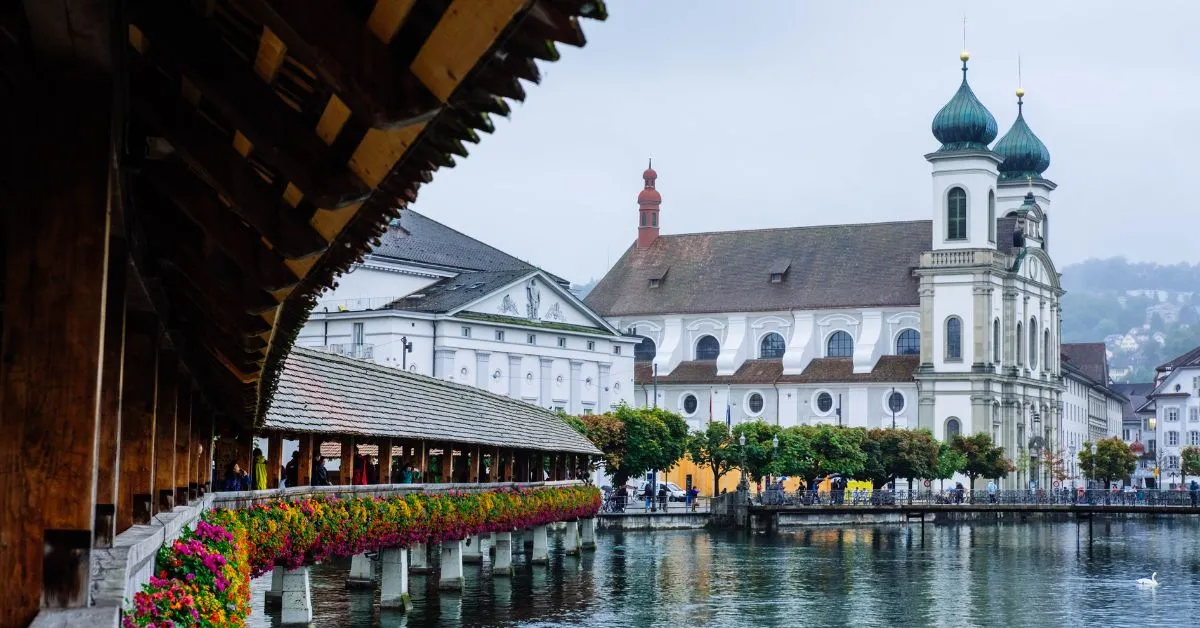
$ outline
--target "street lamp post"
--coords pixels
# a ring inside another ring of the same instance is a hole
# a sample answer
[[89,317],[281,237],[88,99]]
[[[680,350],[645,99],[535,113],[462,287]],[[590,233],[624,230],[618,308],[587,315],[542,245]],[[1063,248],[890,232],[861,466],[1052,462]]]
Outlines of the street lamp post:
[[892,428],[895,429],[896,427],[896,411],[892,400],[896,393],[894,385],[891,389],[891,394],[889,395],[888,402],[889,409],[891,410],[892,420]]
[[748,491],[748,482],[746,478],[745,468],[746,459],[745,452],[746,438],[744,433],[739,436],[738,442],[741,460],[741,464],[740,468],[741,474],[741,478],[738,487],[738,491]]
[[1070,468],[1072,483],[1072,489],[1075,489],[1077,484],[1077,458],[1078,448],[1072,444],[1068,450],[1071,457],[1071,470]]
[[[778,452],[779,443],[778,434],[773,435],[772,444],[772,463],[776,460]],[[767,487],[768,491],[772,491],[770,494],[774,497],[774,493],[772,488],[772,484],[774,477],[773,473],[768,475],[768,485]]]
[[1090,443],[1091,460],[1090,469],[1091,480],[1096,482],[1096,472],[1095,474],[1096,466],[1096,459],[1097,445],[1094,441]]

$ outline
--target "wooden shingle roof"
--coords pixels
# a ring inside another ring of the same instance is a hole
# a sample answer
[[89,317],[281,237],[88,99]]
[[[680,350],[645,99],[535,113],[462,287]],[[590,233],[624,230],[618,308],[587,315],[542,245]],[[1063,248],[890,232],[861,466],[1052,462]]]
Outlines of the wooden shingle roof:
[[286,432],[419,439],[569,453],[600,454],[597,449],[553,412],[528,403],[467,386],[407,372],[391,367],[296,347],[288,357],[273,401],[262,428]]

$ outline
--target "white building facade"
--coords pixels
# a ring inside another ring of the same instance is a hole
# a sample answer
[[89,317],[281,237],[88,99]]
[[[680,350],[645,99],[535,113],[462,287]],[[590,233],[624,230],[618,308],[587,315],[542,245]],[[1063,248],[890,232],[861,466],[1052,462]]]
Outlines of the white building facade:
[[1180,455],[1185,446],[1200,446],[1200,346],[1192,351],[1156,368],[1155,387],[1140,410],[1153,413],[1153,428],[1157,454],[1155,462],[1159,472],[1159,481],[1165,489],[1180,483],[1185,484],[1192,479],[1200,479],[1182,475]]
[[1048,211],[1055,184],[1043,177],[1050,155],[1019,115],[1011,130],[992,148],[997,123],[968,88],[964,57],[962,85],[934,120],[934,133],[942,147],[925,157],[932,164],[931,220],[659,236],[661,198],[654,169],[646,169],[639,204],[638,239],[585,300],[617,329],[639,337],[636,403],[678,410],[698,429],[704,421],[761,419],[784,426],[817,423],[870,427],[921,427],[945,441],[957,434],[989,433],[1013,460],[1028,459],[1005,483],[1018,486],[1049,481],[1049,470],[1038,464],[1047,448],[1062,449],[1061,419],[1064,386],[1060,364],[1060,282],[1048,249]]
[[633,349],[638,339],[625,337],[586,306],[568,290],[564,281],[410,210],[405,210],[372,255],[341,277],[315,308],[296,341],[302,346],[317,348],[476,387],[572,414],[604,413],[621,402],[633,402]]

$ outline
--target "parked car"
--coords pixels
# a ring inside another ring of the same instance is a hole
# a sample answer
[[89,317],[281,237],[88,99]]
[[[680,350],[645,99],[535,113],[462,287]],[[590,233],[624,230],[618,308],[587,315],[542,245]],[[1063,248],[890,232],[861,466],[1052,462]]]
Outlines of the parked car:
[[[681,502],[685,501],[686,491],[672,482],[659,482],[655,489],[657,491],[658,486],[666,486],[669,501],[674,501]],[[640,497],[644,494],[645,488],[648,482],[643,480],[638,484],[636,496]]]

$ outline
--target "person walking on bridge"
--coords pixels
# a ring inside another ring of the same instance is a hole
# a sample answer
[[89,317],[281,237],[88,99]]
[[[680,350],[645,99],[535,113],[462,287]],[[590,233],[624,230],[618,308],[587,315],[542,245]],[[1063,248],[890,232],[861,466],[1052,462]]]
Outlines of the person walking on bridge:
[[298,485],[299,481],[298,469],[299,461],[299,451],[293,451],[291,459],[286,465],[284,471],[286,487],[290,488]]
[[1198,498],[1200,498],[1200,484],[1194,478],[1190,483],[1189,487],[1191,502],[1191,507],[1196,507],[1198,502]]
[[989,503],[995,504],[997,501],[996,494],[997,496],[997,487],[994,480],[989,480],[987,487],[987,491]]
[[253,451],[253,483],[253,490],[267,490],[267,468],[266,461],[260,448],[256,447]]

